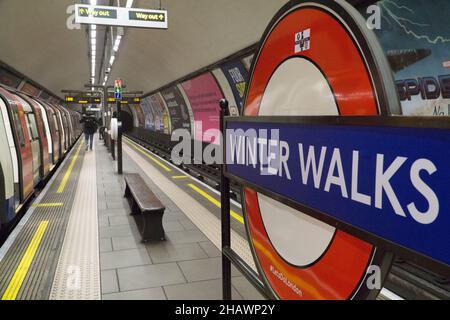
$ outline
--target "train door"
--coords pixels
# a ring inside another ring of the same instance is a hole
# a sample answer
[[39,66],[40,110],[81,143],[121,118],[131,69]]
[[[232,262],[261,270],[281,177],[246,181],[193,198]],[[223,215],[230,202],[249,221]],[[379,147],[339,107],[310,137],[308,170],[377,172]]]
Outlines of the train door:
[[44,129],[47,141],[47,149],[48,153],[47,160],[47,166],[49,167],[48,171],[53,163],[53,139],[51,131],[51,126],[47,113],[46,109],[40,102],[36,100],[36,104],[40,111],[40,114],[42,118],[43,124],[43,129]]
[[67,117],[67,120],[69,124],[70,138],[70,145],[72,145],[73,144],[75,140],[75,136],[73,122],[73,118],[70,112],[66,109],[65,109]]
[[4,201],[0,208],[0,218],[2,225],[9,222],[15,217],[15,209],[18,205],[20,200],[20,192],[18,160],[18,157],[16,149],[6,103],[0,98],[0,164],[3,171],[2,177],[0,179],[0,183],[3,187],[3,196],[0,195],[0,200]]
[[73,133],[72,129],[72,125],[69,112],[63,107],[61,105],[60,108],[63,112],[63,113],[66,123],[67,134],[69,138],[68,139],[67,148],[69,149],[73,142],[73,138],[72,133]]
[[32,98],[28,97],[29,96],[20,95],[23,99],[27,101],[31,107],[35,118],[35,122],[38,135],[39,146],[40,154],[40,163],[39,170],[40,178],[42,179],[46,177],[49,171],[49,142],[45,127],[44,121],[43,114],[40,107],[36,101]]
[[69,140],[70,138],[68,132],[67,123],[66,119],[65,114],[61,107],[57,105],[54,106],[58,109],[58,113],[60,118],[62,128],[61,132],[62,131],[64,139],[64,153],[67,152],[67,151],[69,147]]
[[60,149],[61,139],[58,125],[54,109],[47,103],[43,101],[40,101],[43,107],[45,108],[47,116],[49,126],[52,138],[53,145],[52,150],[52,157],[53,165],[56,165],[58,161],[60,158]]
[[36,118],[32,108],[30,104],[19,96],[15,95],[20,102],[23,108],[25,121],[30,143],[31,144],[33,164],[33,178],[34,186],[38,184],[41,178],[40,174],[41,160],[41,152],[39,132],[38,131]]
[[2,88],[0,88],[0,94],[7,100],[9,117],[13,130],[16,149],[18,153],[19,183],[19,187],[20,199],[16,200],[19,204],[24,202],[33,192],[33,158],[32,149],[25,119],[25,115],[22,106],[16,97]]
[[63,126],[64,133],[65,139],[65,152],[67,152],[69,148],[70,144],[70,136],[69,127],[67,121],[66,115],[62,107],[58,106],[57,106],[60,113]]
[[60,158],[63,156],[66,151],[65,144],[66,146],[66,137],[64,129],[64,125],[62,120],[61,111],[57,107],[53,105],[53,110],[54,108],[55,115],[54,115],[58,125],[60,137],[61,137],[60,142]]

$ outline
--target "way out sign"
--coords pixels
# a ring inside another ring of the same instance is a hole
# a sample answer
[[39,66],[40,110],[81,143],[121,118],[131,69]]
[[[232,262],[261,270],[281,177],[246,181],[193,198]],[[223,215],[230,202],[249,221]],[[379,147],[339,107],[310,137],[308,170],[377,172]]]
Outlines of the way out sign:
[[166,10],[153,10],[133,8],[102,6],[96,6],[81,4],[75,4],[75,22],[82,24],[90,24],[115,26],[134,27],[148,28],[167,29],[168,27],[168,14]]

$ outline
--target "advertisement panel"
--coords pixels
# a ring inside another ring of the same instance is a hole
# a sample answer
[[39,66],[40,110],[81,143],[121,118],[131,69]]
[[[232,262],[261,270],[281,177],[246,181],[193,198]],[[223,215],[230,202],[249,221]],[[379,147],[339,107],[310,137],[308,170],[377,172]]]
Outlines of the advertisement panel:
[[40,89],[27,82],[28,83],[25,83],[21,90],[22,91],[29,94],[37,97],[41,91]]
[[376,33],[385,51],[393,70],[402,109],[404,115],[421,115],[428,116],[435,115],[446,116],[450,114],[450,29],[448,25],[448,13],[450,9],[450,2],[445,0],[430,1],[424,0],[410,1],[406,0],[390,1],[384,0],[376,3],[381,9],[381,20],[380,29]]
[[225,63],[221,68],[230,85],[236,102],[240,112],[242,111],[243,101],[244,96],[248,81],[249,77],[248,71],[246,70],[244,66],[239,60]]
[[204,142],[218,144],[219,142],[217,138],[219,133],[219,121],[220,113],[219,102],[223,97],[222,93],[217,83],[211,73],[205,73],[195,78],[184,82],[183,81],[182,87],[188,98],[194,115],[195,125],[195,139]]
[[155,128],[161,132],[168,134],[170,134],[171,130],[171,126],[167,108],[159,92],[156,94],[151,96],[151,101],[155,112],[158,116],[156,118],[157,124],[155,121]]
[[0,68],[0,83],[14,88],[17,88],[21,82],[21,79],[10,72],[9,71],[2,68]]
[[144,125],[145,129],[149,129],[150,130],[155,131],[155,125],[153,109],[151,106],[150,101],[150,97],[147,97],[141,100],[141,107],[144,113],[145,117],[145,123]]
[[168,109],[172,127],[172,131],[181,128],[186,129],[191,133],[191,121],[186,103],[178,87],[174,86],[162,91],[161,94],[166,103]]

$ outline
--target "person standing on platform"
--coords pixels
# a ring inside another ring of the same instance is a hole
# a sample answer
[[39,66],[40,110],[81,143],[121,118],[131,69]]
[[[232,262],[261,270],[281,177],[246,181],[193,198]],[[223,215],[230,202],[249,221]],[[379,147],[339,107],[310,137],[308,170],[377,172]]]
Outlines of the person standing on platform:
[[84,123],[84,127],[83,130],[85,137],[86,147],[86,151],[91,150],[92,150],[93,144],[93,137],[98,128],[98,122],[94,115],[86,114],[80,121],[80,123]]

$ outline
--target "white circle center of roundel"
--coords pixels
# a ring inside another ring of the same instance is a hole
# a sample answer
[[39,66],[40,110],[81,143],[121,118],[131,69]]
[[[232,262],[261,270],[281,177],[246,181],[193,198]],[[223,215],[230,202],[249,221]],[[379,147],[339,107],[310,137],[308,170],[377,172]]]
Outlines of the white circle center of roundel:
[[[338,115],[338,109],[332,92],[327,81],[319,69],[311,62],[302,58],[291,58],[282,63],[272,76],[267,86],[262,99],[258,115]],[[307,266],[317,261],[327,249],[334,235],[335,228],[268,197],[258,193],[258,200],[263,222],[270,240],[279,255],[290,264],[297,266]],[[296,180],[301,177],[291,177]]]

